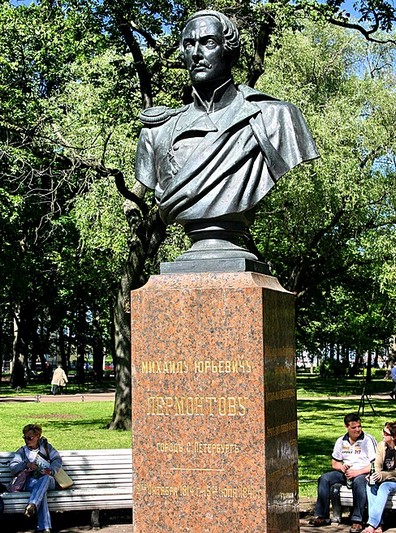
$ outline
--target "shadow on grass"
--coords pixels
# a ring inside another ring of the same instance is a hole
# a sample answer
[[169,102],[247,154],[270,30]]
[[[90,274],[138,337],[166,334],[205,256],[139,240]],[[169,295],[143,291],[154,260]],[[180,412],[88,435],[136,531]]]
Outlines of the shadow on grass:
[[364,375],[360,375],[354,378],[341,378],[328,377],[324,378],[317,374],[297,374],[297,388],[299,395],[328,396],[337,396],[358,395],[362,394],[363,385],[366,386],[366,391],[368,394],[381,393],[388,393],[392,388],[392,381],[381,378],[373,378],[371,382],[366,384]]

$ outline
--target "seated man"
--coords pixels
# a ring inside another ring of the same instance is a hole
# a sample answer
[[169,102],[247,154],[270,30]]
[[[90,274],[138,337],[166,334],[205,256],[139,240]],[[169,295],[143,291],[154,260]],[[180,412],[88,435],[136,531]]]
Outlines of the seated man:
[[353,509],[351,515],[352,526],[349,533],[360,533],[363,529],[363,515],[367,500],[366,489],[367,482],[366,477],[370,470],[371,463],[375,460],[377,443],[373,436],[363,432],[360,417],[356,414],[352,413],[345,416],[344,422],[347,432],[344,436],[339,437],[334,446],[332,456],[332,471],[324,474],[318,479],[318,496],[314,511],[315,517],[309,521],[310,525],[318,527],[332,524],[329,517],[330,509],[330,497],[331,489],[334,484],[339,484],[351,486],[353,494]]

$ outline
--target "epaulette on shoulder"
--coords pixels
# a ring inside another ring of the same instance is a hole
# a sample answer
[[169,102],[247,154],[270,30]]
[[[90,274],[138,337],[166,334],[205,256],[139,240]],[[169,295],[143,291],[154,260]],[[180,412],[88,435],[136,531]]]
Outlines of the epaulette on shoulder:
[[144,110],[140,113],[139,118],[145,126],[155,126],[160,125],[164,123],[171,118],[181,113],[186,110],[189,106],[184,106],[180,108],[171,108],[164,106],[158,106],[156,107],[151,107]]

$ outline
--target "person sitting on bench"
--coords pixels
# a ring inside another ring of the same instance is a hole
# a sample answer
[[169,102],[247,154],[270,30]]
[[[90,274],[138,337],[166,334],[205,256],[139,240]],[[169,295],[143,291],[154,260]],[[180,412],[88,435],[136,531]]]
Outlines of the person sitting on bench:
[[13,476],[15,476],[24,469],[28,469],[30,473],[23,489],[30,492],[29,502],[25,509],[25,516],[29,517],[33,517],[37,515],[37,531],[43,533],[51,533],[51,519],[47,501],[47,490],[54,490],[56,486],[56,482],[53,476],[57,473],[62,466],[62,460],[58,452],[42,435],[42,427],[37,424],[27,424],[23,429],[23,437],[25,444],[16,451],[13,458],[10,463],[10,469]]
[[382,533],[382,529],[381,525],[382,517],[388,497],[388,495],[396,492],[396,422],[387,422],[383,430],[383,441],[379,442],[377,449],[375,463],[375,471],[370,477],[369,484],[367,488],[368,508],[369,514],[367,526],[363,533]]
[[334,446],[332,456],[332,466],[333,470],[322,475],[318,481],[318,496],[314,511],[315,517],[310,520],[309,524],[316,527],[331,525],[330,512],[330,498],[331,488],[334,484],[351,485],[353,496],[353,507],[351,515],[352,526],[349,533],[360,533],[363,529],[363,514],[367,500],[366,489],[367,481],[366,476],[370,471],[371,463],[375,460],[377,443],[374,437],[362,431],[361,420],[358,414],[350,413],[344,417],[344,424],[347,430],[346,434],[338,438]]

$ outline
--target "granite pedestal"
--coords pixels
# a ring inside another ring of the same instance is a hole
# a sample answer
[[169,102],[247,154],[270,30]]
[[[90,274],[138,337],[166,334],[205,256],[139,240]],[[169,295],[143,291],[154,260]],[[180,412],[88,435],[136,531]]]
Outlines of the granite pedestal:
[[294,297],[283,289],[273,276],[249,272],[228,273],[168,274],[153,276],[145,286],[132,292],[132,397],[134,533],[176,532],[213,533],[294,533],[299,531],[297,464],[297,441],[294,335]]

